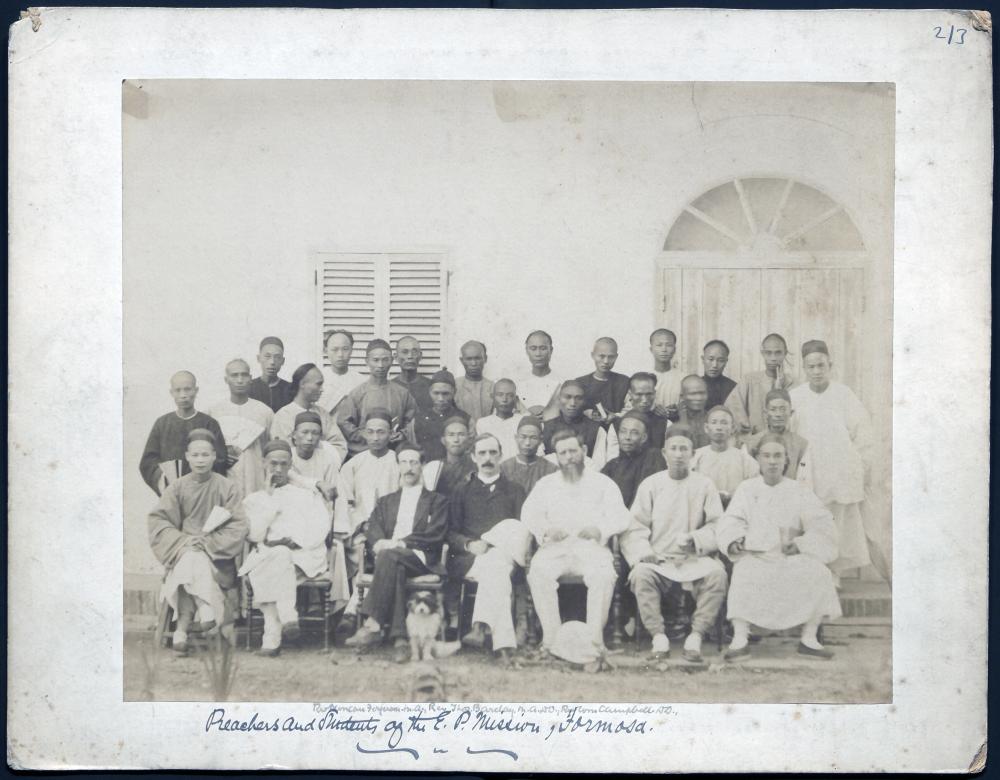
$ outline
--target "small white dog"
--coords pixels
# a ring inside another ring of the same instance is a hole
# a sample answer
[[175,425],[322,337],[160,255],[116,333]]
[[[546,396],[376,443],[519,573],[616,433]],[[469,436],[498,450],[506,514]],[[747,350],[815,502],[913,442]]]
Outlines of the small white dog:
[[411,650],[411,662],[430,660],[435,656],[435,648],[437,637],[440,631],[442,619],[437,596],[433,591],[421,590],[413,594],[407,603],[408,611],[406,619],[406,624]]

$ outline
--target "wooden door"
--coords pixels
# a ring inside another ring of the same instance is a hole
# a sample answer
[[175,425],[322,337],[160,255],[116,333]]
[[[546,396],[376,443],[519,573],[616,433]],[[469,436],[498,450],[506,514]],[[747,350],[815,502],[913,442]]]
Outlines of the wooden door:
[[864,399],[863,367],[867,364],[863,321],[865,314],[865,269],[855,266],[797,267],[725,267],[680,267],[660,266],[661,307],[658,326],[672,329],[678,336],[677,365],[685,373],[703,373],[700,357],[704,343],[714,338],[723,339],[731,349],[726,374],[738,382],[743,374],[764,368],[759,346],[766,335],[774,331],[785,338],[789,346],[790,371],[801,378],[800,344],[809,339],[823,339],[829,346],[834,366],[834,378],[850,386]]

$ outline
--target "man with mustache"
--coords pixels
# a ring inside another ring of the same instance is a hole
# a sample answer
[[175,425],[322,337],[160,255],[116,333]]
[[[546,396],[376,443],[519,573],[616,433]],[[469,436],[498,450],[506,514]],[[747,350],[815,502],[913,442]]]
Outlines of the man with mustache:
[[525,496],[523,488],[502,475],[499,467],[503,455],[500,441],[493,434],[481,434],[474,441],[472,458],[477,468],[476,473],[459,485],[451,495],[449,507],[448,558],[449,586],[445,595],[453,625],[457,626],[459,617],[458,589],[464,577],[478,582],[471,630],[462,640],[467,646],[484,647],[487,629],[492,633],[493,650],[505,665],[512,663],[512,653],[517,644],[511,611],[512,575],[515,565],[524,565],[530,535],[519,519]]
[[531,593],[542,628],[543,650],[550,650],[561,624],[557,592],[559,578],[564,575],[581,575],[587,590],[587,624],[592,641],[598,649],[604,648],[603,633],[617,577],[607,540],[629,527],[629,515],[618,487],[610,478],[584,465],[585,447],[573,430],[559,430],[550,440],[561,470],[539,480],[522,507],[522,519],[540,545],[531,562],[527,577]]
[[378,500],[369,520],[366,532],[367,548],[375,563],[373,581],[358,612],[367,617],[359,631],[346,642],[348,646],[363,648],[382,643],[384,628],[388,627],[388,638],[394,641],[394,660],[405,663],[409,656],[406,625],[406,582],[409,578],[432,573],[429,567],[438,564],[448,528],[447,498],[424,488],[422,473],[425,455],[419,446],[404,441],[396,452],[400,475],[400,489]]

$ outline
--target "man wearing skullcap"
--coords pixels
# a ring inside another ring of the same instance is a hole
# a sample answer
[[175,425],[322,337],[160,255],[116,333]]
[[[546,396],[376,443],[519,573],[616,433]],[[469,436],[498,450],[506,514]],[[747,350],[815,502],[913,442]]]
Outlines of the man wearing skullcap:
[[297,367],[292,376],[292,385],[294,392],[294,399],[276,413],[272,422],[270,432],[271,438],[280,438],[290,442],[297,416],[303,412],[309,411],[315,413],[321,421],[323,439],[331,444],[338,452],[343,460],[347,455],[348,447],[344,434],[331,415],[318,405],[318,401],[322,394],[324,381],[323,375],[319,367],[312,363],[307,363]]
[[290,478],[294,484],[318,493],[324,500],[328,513],[332,517],[334,502],[337,492],[338,476],[343,460],[338,450],[322,438],[322,421],[320,415],[312,411],[304,411],[296,415],[291,436],[291,450],[292,460]]
[[594,372],[579,377],[575,380],[584,390],[585,395],[583,411],[587,417],[600,422],[607,422],[616,414],[622,411],[626,403],[629,387],[629,376],[612,371],[619,355],[617,341],[609,337],[602,337],[595,342],[591,355],[595,368]]
[[803,369],[807,382],[789,392],[795,412],[793,428],[809,442],[809,457],[813,490],[834,516],[839,535],[839,555],[830,566],[835,575],[873,562],[888,579],[888,563],[876,537],[877,529],[866,529],[863,506],[870,483],[873,440],[869,415],[862,403],[848,387],[831,379],[832,362],[826,342],[812,339],[802,346]]
[[419,411],[414,420],[410,435],[410,439],[420,445],[424,450],[427,461],[442,460],[445,456],[445,448],[442,442],[445,421],[452,417],[460,417],[469,425],[469,415],[457,407],[454,402],[455,388],[455,378],[447,369],[441,369],[430,378],[430,393],[432,404],[430,409]]
[[750,436],[743,447],[751,457],[756,458],[758,445],[762,436],[766,433],[774,433],[782,438],[788,462],[784,475],[791,479],[798,479],[801,470],[803,479],[807,479],[806,473],[810,466],[811,459],[806,458],[808,443],[806,439],[791,430],[791,423],[793,412],[789,391],[782,389],[774,389],[767,392],[764,398],[763,413],[766,430]]
[[334,329],[326,333],[324,339],[324,348],[329,367],[322,369],[324,379],[323,392],[318,402],[319,406],[332,415],[336,414],[337,407],[349,392],[366,381],[366,377],[350,365],[354,347],[354,335],[345,329]]
[[226,364],[224,379],[230,391],[229,399],[214,404],[209,410],[209,415],[218,421],[227,442],[227,451],[231,462],[235,458],[235,463],[229,467],[226,475],[240,486],[243,496],[261,489],[264,485],[263,447],[269,439],[269,431],[274,413],[267,405],[249,396],[251,377],[249,364],[243,359],[235,359]]
[[601,471],[619,486],[625,506],[631,507],[638,485],[648,476],[666,470],[667,466],[660,449],[650,445],[647,429],[647,421],[651,415],[630,411],[617,421],[620,454],[608,462]]
[[474,430],[477,420],[491,413],[493,402],[493,381],[484,377],[483,370],[488,358],[485,345],[478,341],[467,341],[460,349],[460,360],[465,370],[465,375],[456,379],[455,405],[470,416],[470,424]]
[[533,416],[523,416],[518,424],[516,436],[517,452],[502,462],[500,468],[501,472],[506,478],[522,487],[527,496],[541,478],[558,470],[558,465],[539,455],[539,451],[545,449],[541,446],[543,422],[538,418]]
[[[599,471],[608,460],[607,441],[607,432],[600,423],[583,415],[586,402],[586,389],[578,380],[568,380],[561,385],[559,399],[560,409],[559,416],[544,423],[543,430],[543,441],[547,455],[554,454],[553,438],[559,431],[569,429],[579,436],[594,467]],[[611,457],[616,456],[618,452],[614,452]]]
[[[273,657],[279,654],[284,627],[294,635],[298,632],[296,602],[298,583],[322,575],[330,570],[326,541],[331,529],[331,516],[320,492],[290,483],[289,479],[293,461],[293,448],[286,440],[276,439],[265,445],[266,488],[246,497],[243,502],[249,523],[248,538],[254,546],[238,572],[249,577],[255,606],[261,610],[264,618],[264,632],[260,654]],[[327,597],[330,601],[346,603],[348,587],[342,549],[335,540],[335,571],[329,573],[333,584]],[[300,431],[313,425],[317,442],[319,423],[314,413],[306,412],[298,416],[296,430]]]
[[408,390],[397,383],[390,382],[388,376],[392,363],[392,352],[387,342],[381,339],[372,339],[366,347],[366,361],[369,372],[369,380],[350,391],[338,407],[337,420],[347,439],[350,452],[354,454],[365,450],[368,446],[362,427],[370,411],[376,408],[387,409],[392,416],[390,439],[390,447],[396,447],[405,437],[404,431],[416,415],[417,407]]
[[[227,625],[235,616],[238,588],[234,558],[241,553],[247,532],[247,522],[238,485],[211,470],[218,458],[216,436],[210,429],[201,428],[190,431],[186,438],[184,456],[190,472],[166,485],[154,509],[150,512],[147,525],[150,545],[153,553],[166,570],[161,596],[174,610],[177,625],[173,637],[173,649],[181,655],[187,652],[188,631],[211,631],[221,624],[225,638],[232,639],[232,625]],[[191,624],[197,612],[199,624]]]
[[654,653],[665,655],[671,651],[662,613],[662,598],[671,594],[676,584],[691,592],[696,602],[691,631],[684,643],[683,657],[692,662],[701,661],[701,643],[703,634],[713,626],[726,594],[727,576],[722,564],[710,555],[718,549],[715,534],[716,523],[723,511],[718,491],[710,479],[689,469],[694,447],[690,431],[676,424],[667,429],[663,453],[668,469],[648,477],[639,484],[631,509],[631,522],[628,529],[621,537],[621,550],[631,569],[629,579],[643,624],[652,636]]
[[149,435],[139,464],[140,472],[147,485],[158,495],[162,494],[164,487],[181,476],[190,472],[189,464],[185,457],[188,435],[192,430],[201,428],[210,431],[214,438],[217,456],[212,467],[219,474],[224,475],[228,467],[226,443],[218,422],[207,414],[196,410],[194,405],[198,390],[196,379],[190,371],[179,371],[170,378],[170,392],[176,406],[175,410],[160,417],[155,421]]
[[291,383],[281,378],[278,374],[285,361],[283,341],[279,338],[274,336],[267,336],[260,343],[257,359],[261,369],[261,376],[252,380],[249,392],[250,398],[264,403],[275,413],[294,399],[295,393]]
[[838,618],[842,613],[829,565],[838,555],[837,531],[831,513],[807,486],[783,475],[787,458],[781,434],[767,432],[761,437],[756,451],[761,474],[740,484],[717,528],[718,547],[733,561],[732,583],[728,599],[728,616],[733,624],[733,639],[725,658],[732,659],[749,655],[748,632],[750,623],[772,630],[783,630],[803,626],[798,653],[814,658],[827,659],[834,655],[818,641],[817,631],[823,618]]

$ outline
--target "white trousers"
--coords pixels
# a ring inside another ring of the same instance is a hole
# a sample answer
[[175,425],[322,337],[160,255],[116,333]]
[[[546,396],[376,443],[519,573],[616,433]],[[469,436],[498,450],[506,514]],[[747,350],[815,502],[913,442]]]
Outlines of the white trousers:
[[473,622],[482,622],[490,627],[492,634],[493,650],[517,647],[511,604],[512,586],[511,578],[514,562],[510,555],[493,546],[484,554],[477,556],[465,577],[478,583],[472,617]]
[[611,551],[606,547],[593,541],[584,543],[579,540],[570,540],[570,543],[559,542],[542,546],[531,560],[527,578],[536,611],[542,626],[544,645],[552,645],[561,624],[557,593],[559,577],[566,575],[580,575],[587,589],[587,625],[596,645],[603,646],[603,630],[606,623],[615,585],[616,578]]
[[208,616],[204,609],[204,605],[210,606],[212,613],[212,619],[222,622],[225,609],[224,594],[215,579],[213,562],[206,553],[200,550],[188,550],[180,558],[172,569],[168,572],[161,591],[161,598],[167,601],[174,610],[175,614],[180,614],[179,605],[179,588],[183,587],[185,592],[195,599],[200,619],[206,620]]
[[[291,549],[285,546],[270,547],[267,554],[248,574],[253,591],[254,603],[261,607],[265,622],[264,633],[266,639],[276,632],[280,643],[281,624],[295,622],[298,618],[296,607],[297,577]],[[270,648],[277,647],[277,644],[265,645]],[[269,605],[273,605],[273,609],[263,609]]]

